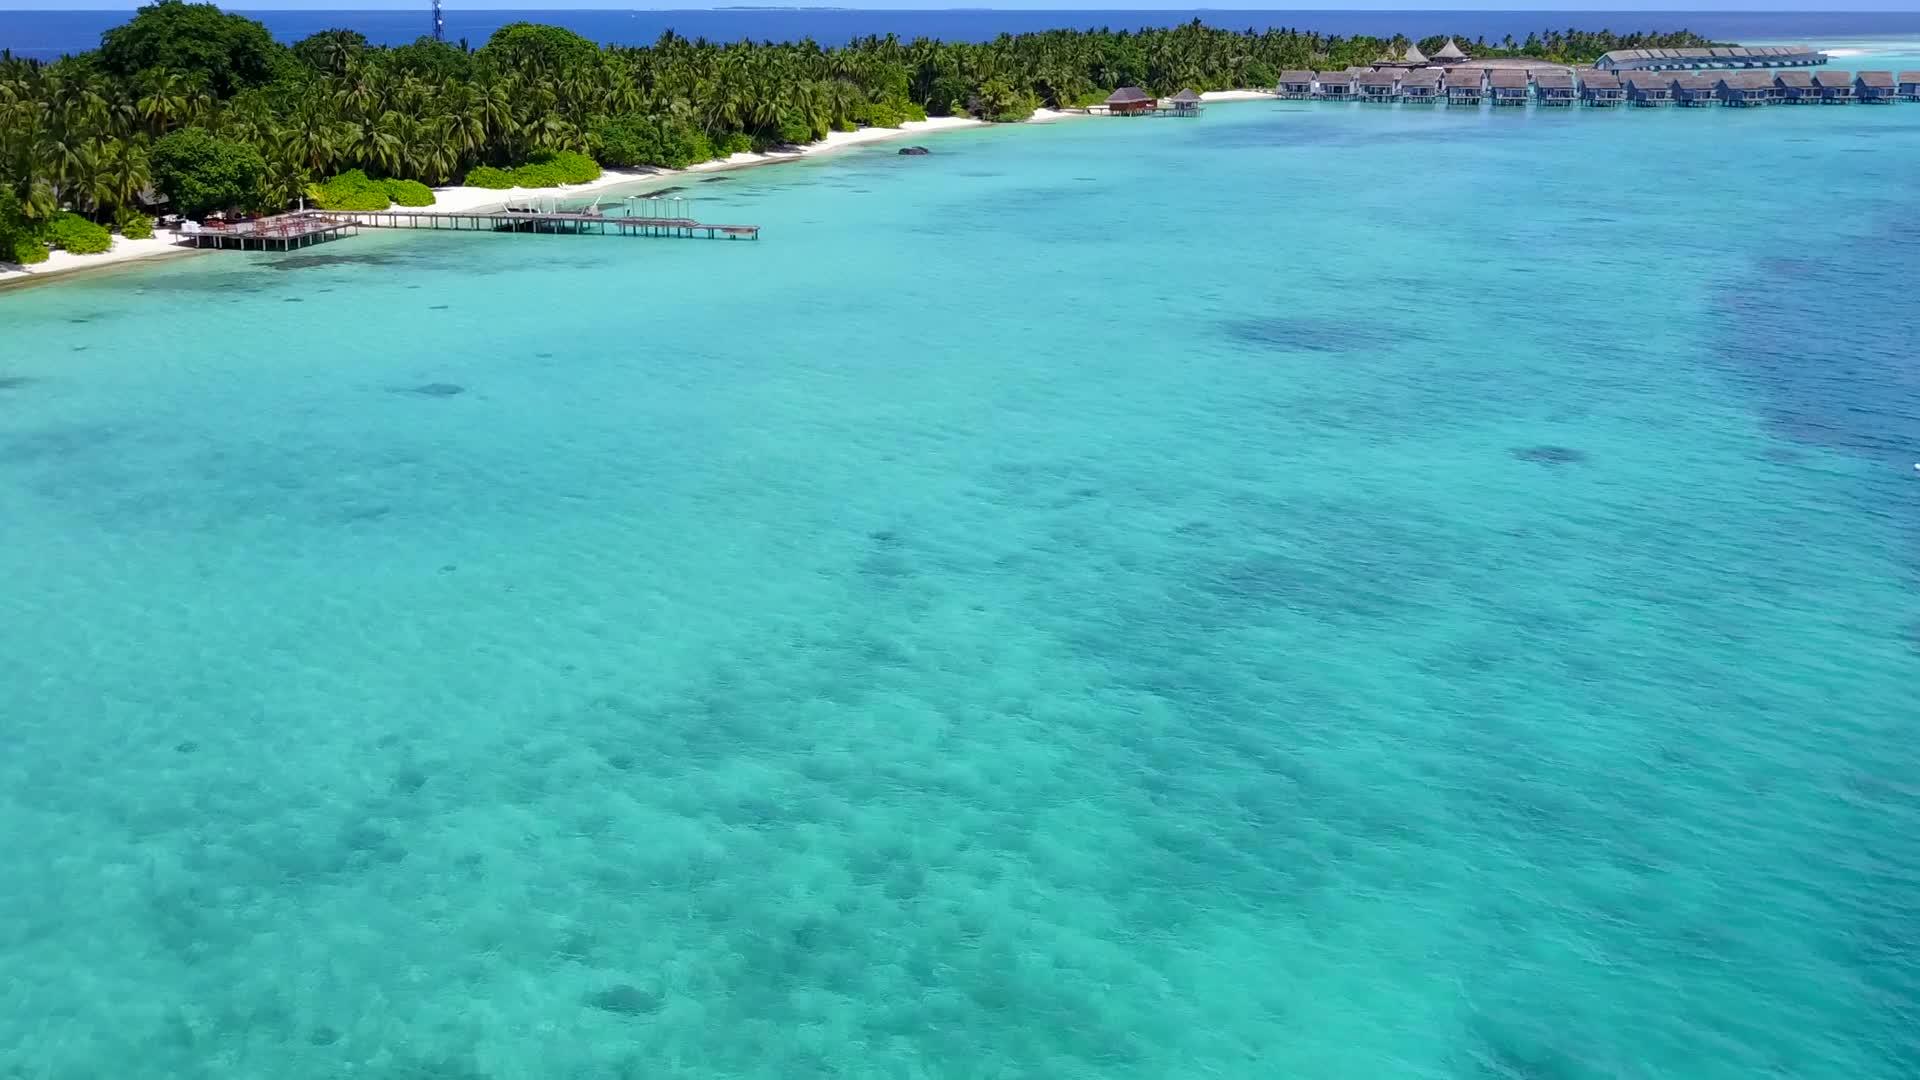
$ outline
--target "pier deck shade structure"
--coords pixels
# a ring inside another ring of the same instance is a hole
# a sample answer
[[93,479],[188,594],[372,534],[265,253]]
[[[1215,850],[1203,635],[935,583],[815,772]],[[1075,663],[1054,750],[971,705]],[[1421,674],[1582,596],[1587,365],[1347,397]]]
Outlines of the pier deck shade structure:
[[1552,107],[1568,107],[1574,104],[1577,95],[1573,75],[1569,70],[1553,69],[1534,72],[1534,82],[1540,105]]
[[1860,71],[1855,78],[1855,97],[1863,103],[1891,103],[1896,98],[1896,86],[1893,75],[1890,71]]
[[1770,73],[1757,70],[1727,71],[1716,79],[1716,95],[1724,105],[1740,107],[1764,106],[1774,102],[1777,90]]
[[1198,114],[1202,106],[1202,100],[1199,94],[1190,89],[1183,89],[1167,100],[1174,112],[1180,114]]
[[1691,68],[1806,67],[1818,66],[1827,60],[1824,54],[1808,46],[1778,46],[1731,47],[1708,49],[1648,49],[1616,50],[1605,54],[1594,64],[1604,70],[1678,70]]
[[1525,69],[1503,69],[1493,70],[1489,75],[1489,80],[1494,106],[1525,106],[1529,91],[1529,75]]
[[1359,96],[1363,101],[1392,102],[1398,98],[1399,73],[1392,70],[1381,70],[1358,76],[1357,83]]
[[1444,63],[1450,63],[1467,60],[1468,56],[1462,51],[1453,39],[1449,38],[1445,43],[1434,55],[1432,59]]
[[1281,97],[1289,99],[1304,99],[1312,97],[1315,72],[1303,70],[1290,70],[1281,72],[1278,85],[1278,91]]
[[1117,89],[1107,98],[1105,104],[1109,113],[1116,115],[1129,115],[1143,113],[1151,113],[1157,106],[1156,99],[1140,88],[1128,86]]
[[1920,102],[1920,71],[1906,71],[1900,73],[1897,80],[1899,96],[1908,101]]
[[1347,72],[1330,72],[1318,72],[1315,78],[1318,97],[1330,100],[1347,100],[1353,96],[1355,76]]
[[1432,103],[1438,100],[1441,74],[1436,69],[1423,69],[1409,73],[1402,78],[1400,90],[1401,101],[1409,103]]
[[1851,72],[1830,70],[1823,70],[1815,73],[1814,78],[1815,85],[1819,89],[1821,102],[1831,104],[1843,104],[1852,102],[1854,93],[1854,80]]
[[1626,92],[1619,76],[1611,71],[1589,70],[1582,72],[1580,81],[1581,99],[1586,105],[1594,107],[1608,107],[1620,105],[1625,99]]
[[1671,104],[1674,99],[1671,77],[1664,73],[1639,71],[1629,73],[1626,79],[1628,98],[1636,107],[1657,107]]
[[1817,102],[1819,98],[1819,90],[1814,83],[1812,73],[1804,70],[1779,71],[1773,76],[1778,98],[1781,102],[1791,104],[1804,104]]

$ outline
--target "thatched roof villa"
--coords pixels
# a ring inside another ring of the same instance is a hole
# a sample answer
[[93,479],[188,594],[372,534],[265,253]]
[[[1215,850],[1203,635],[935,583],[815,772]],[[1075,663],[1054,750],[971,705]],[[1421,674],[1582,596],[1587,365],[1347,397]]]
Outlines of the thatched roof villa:
[[1457,67],[1447,69],[1444,80],[1449,104],[1476,105],[1482,100],[1485,73],[1477,68],[1465,68]]
[[1669,74],[1673,100],[1680,105],[1690,107],[1705,107],[1714,103],[1717,93],[1717,80],[1697,71],[1683,71]]
[[1617,106],[1625,100],[1626,92],[1619,75],[1610,71],[1587,70],[1582,72],[1580,82],[1581,99],[1587,106],[1600,107]]
[[1438,69],[1424,68],[1407,74],[1401,79],[1400,95],[1402,102],[1423,104],[1436,102],[1440,97],[1441,74]]
[[1548,107],[1571,107],[1576,99],[1576,89],[1574,77],[1570,70],[1562,69],[1536,71],[1532,77],[1540,105]]
[[1359,98],[1364,101],[1379,102],[1392,102],[1397,100],[1400,77],[1399,72],[1389,69],[1366,73],[1359,76],[1356,83]]
[[1453,39],[1449,38],[1446,42],[1433,56],[1434,61],[1448,62],[1463,61],[1469,57],[1456,43]]
[[1629,101],[1638,107],[1657,107],[1671,104],[1674,99],[1671,76],[1664,72],[1642,71],[1633,71],[1626,74],[1625,81]]
[[1528,70],[1516,68],[1500,68],[1489,72],[1489,84],[1494,106],[1524,106],[1528,100],[1530,84]]
[[1851,72],[1832,70],[1823,70],[1815,73],[1814,82],[1820,93],[1821,103],[1843,104],[1852,102],[1854,95],[1854,79]]
[[1769,72],[1757,70],[1738,70],[1724,72],[1715,80],[1716,95],[1724,105],[1739,107],[1765,106],[1772,103],[1778,91]]
[[1920,102],[1920,71],[1903,71],[1897,77],[1897,92],[1904,100],[1916,102]]
[[1138,87],[1127,86],[1116,89],[1104,102],[1109,115],[1133,115],[1152,112],[1157,105],[1156,99]]
[[1278,91],[1281,97],[1289,99],[1304,99],[1312,97],[1315,73],[1308,70],[1288,70],[1279,74]]
[[1819,101],[1820,93],[1813,80],[1813,73],[1805,70],[1777,71],[1773,77],[1778,99],[1784,103],[1795,104],[1813,103]]
[[1354,84],[1355,76],[1350,72],[1328,72],[1318,72],[1315,77],[1316,93],[1321,99],[1336,100],[1349,100],[1354,94]]

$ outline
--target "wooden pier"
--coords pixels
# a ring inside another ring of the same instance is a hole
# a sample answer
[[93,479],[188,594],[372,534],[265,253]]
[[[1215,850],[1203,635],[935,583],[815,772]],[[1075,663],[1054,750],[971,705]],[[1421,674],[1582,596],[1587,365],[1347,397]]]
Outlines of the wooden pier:
[[359,228],[355,223],[338,221],[328,216],[311,212],[299,212],[239,222],[212,222],[199,225],[180,234],[200,248],[272,251],[285,252],[357,234]]
[[690,218],[635,216],[584,211],[509,210],[442,212],[405,210],[328,212],[323,215],[341,224],[359,227],[524,233],[626,235],[718,239],[759,239],[760,226],[705,223]]

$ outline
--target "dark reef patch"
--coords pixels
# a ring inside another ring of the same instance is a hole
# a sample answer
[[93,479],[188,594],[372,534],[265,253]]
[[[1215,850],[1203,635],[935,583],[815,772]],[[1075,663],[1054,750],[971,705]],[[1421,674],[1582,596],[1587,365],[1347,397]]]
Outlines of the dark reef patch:
[[20,389],[39,381],[31,377],[23,376],[0,376],[0,391]]
[[412,387],[392,388],[391,393],[444,398],[457,396],[465,392],[465,388],[457,384],[435,382]]
[[1510,453],[1519,460],[1549,465],[1561,465],[1585,462],[1588,458],[1584,451],[1568,447],[1549,445],[1513,448]]
[[658,993],[642,989],[629,984],[619,984],[590,995],[587,1000],[588,1004],[597,1009],[625,1016],[638,1016],[656,1013],[665,1003]]

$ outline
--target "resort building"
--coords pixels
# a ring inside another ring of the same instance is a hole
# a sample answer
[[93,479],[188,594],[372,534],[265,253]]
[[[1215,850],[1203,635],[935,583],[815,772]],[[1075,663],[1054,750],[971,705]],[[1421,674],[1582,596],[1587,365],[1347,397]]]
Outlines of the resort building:
[[1151,114],[1157,106],[1157,100],[1140,88],[1128,86],[1117,89],[1106,99],[1105,106],[1109,115],[1128,115]]
[[1443,46],[1434,55],[1432,59],[1445,64],[1449,64],[1467,60],[1469,55],[1462,51],[1453,39],[1449,38]]
[[1717,94],[1717,81],[1700,72],[1688,71],[1670,75],[1673,101],[1682,107],[1705,107],[1713,104]]
[[1403,102],[1411,104],[1433,104],[1440,98],[1441,74],[1437,69],[1427,68],[1406,74],[1401,80],[1400,97]]
[[1678,70],[1700,68],[1766,68],[1818,66],[1826,62],[1826,55],[1808,46],[1757,46],[1702,49],[1615,50],[1604,55],[1594,65],[1603,70]]
[[1862,71],[1857,74],[1855,81],[1855,97],[1863,103],[1892,103],[1896,97],[1896,86],[1892,72],[1886,71]]
[[1812,72],[1800,70],[1779,72],[1773,76],[1779,101],[1789,104],[1807,104],[1816,103],[1819,98],[1819,89],[1814,85]]
[[1479,105],[1483,95],[1484,74],[1480,69],[1452,68],[1446,72],[1444,83],[1449,105]]
[[1845,104],[1853,102],[1853,75],[1848,71],[1822,71],[1814,73],[1814,84],[1820,92],[1820,101],[1824,104]]
[[1359,76],[1356,82],[1359,98],[1363,101],[1383,103],[1390,103],[1398,100],[1400,76],[1398,72],[1389,69],[1372,72]]
[[1198,93],[1188,88],[1180,91],[1167,100],[1175,116],[1196,116],[1200,113],[1202,106],[1202,99]]
[[1316,96],[1325,100],[1350,100],[1354,95],[1354,84],[1355,76],[1349,72],[1320,72],[1315,75]]
[[1592,107],[1611,107],[1619,105],[1625,101],[1626,91],[1619,76],[1615,72],[1591,70],[1583,72],[1580,82],[1581,99],[1585,105]]
[[1429,61],[1416,45],[1411,44],[1398,62],[1411,67],[1421,67],[1427,65]]
[[1907,71],[1899,74],[1897,81],[1898,85],[1898,94],[1902,99],[1912,102],[1920,102],[1920,71]]
[[1576,88],[1573,73],[1567,69],[1537,70],[1533,76],[1536,94],[1540,105],[1547,107],[1570,107],[1576,102]]
[[1289,70],[1281,73],[1278,86],[1279,96],[1286,99],[1302,100],[1312,98],[1315,79],[1315,72],[1303,70]]
[[1524,107],[1527,103],[1530,85],[1528,73],[1525,69],[1500,68],[1489,73],[1489,83],[1493,103],[1496,107],[1509,106]]
[[1672,104],[1674,99],[1670,77],[1665,73],[1642,72],[1629,73],[1625,80],[1629,100],[1637,107],[1658,107]]
[[1755,70],[1730,71],[1715,79],[1716,95],[1723,105],[1738,107],[1764,106],[1773,102],[1777,89],[1773,80],[1767,72]]

